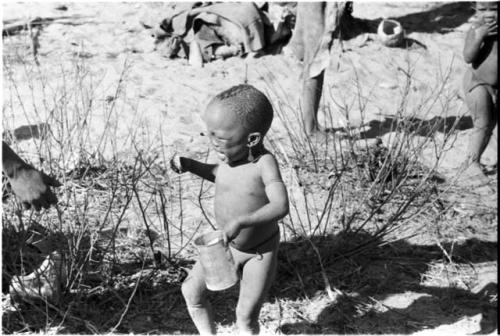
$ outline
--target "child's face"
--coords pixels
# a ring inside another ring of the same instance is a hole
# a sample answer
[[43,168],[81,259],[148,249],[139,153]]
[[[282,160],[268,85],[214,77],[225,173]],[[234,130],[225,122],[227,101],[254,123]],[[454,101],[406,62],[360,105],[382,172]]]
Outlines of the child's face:
[[214,102],[208,106],[203,116],[211,143],[221,161],[229,164],[243,159],[248,156],[248,138],[249,132],[243,128],[239,119],[232,111],[219,102]]
[[485,22],[483,23],[490,23],[497,22],[497,3],[495,2],[477,2],[476,5],[477,16]]

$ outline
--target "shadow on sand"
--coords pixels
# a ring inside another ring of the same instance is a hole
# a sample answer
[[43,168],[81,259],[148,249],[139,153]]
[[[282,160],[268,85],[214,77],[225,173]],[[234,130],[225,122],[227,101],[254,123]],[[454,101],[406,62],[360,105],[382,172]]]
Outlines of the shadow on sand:
[[470,17],[474,15],[473,2],[461,2],[443,3],[445,2],[437,4],[428,10],[422,12],[414,13],[395,18],[396,20],[400,22],[408,34],[413,32],[432,33],[447,33],[463,24],[467,22]]
[[[469,129],[473,127],[472,119],[470,116],[460,117],[451,116],[446,118],[436,117],[426,120],[418,119],[420,118],[410,117],[401,119],[392,117],[386,117],[383,121],[376,120],[372,120],[361,126],[366,129],[356,134],[361,138],[371,139],[379,137],[391,132],[400,131],[409,132],[419,136],[428,137],[433,137],[437,132],[446,134],[454,130],[460,131]],[[334,129],[328,129],[329,132],[346,132],[345,128],[336,128]],[[355,132],[357,128],[349,128],[349,133]]]
[[[47,328],[66,334],[134,333],[143,334],[193,334],[197,332],[188,314],[181,294],[180,285],[187,274],[185,269],[190,268],[191,261],[161,257],[155,256],[155,261],[142,254],[137,247],[126,245],[125,249],[130,253],[125,257],[123,251],[113,249],[104,256],[102,244],[91,243],[93,239],[87,234],[81,236],[50,232],[37,224],[34,229],[33,225],[25,231],[3,230],[2,269],[2,285],[3,299],[7,298],[11,279],[15,276],[29,274],[38,267],[48,253],[57,250],[65,256],[68,270],[68,281],[63,287],[60,301],[48,303],[36,298],[26,301],[18,300],[10,307],[3,305],[2,322],[2,332],[7,335],[23,330],[29,332],[48,332]],[[44,232],[43,240],[49,244],[29,244],[32,231]]]
[[[402,241],[384,244],[365,233],[340,233],[333,236],[315,237],[311,239],[322,258],[323,267],[331,284],[345,293],[335,301],[328,302],[314,321],[306,321],[279,325],[279,331],[285,334],[328,334],[389,333],[404,334],[455,322],[464,317],[482,314],[483,333],[496,329],[496,303],[492,303],[491,296],[496,294],[496,284],[491,283],[477,293],[456,286],[447,287],[424,285],[421,281],[434,263],[447,264],[442,249],[434,245],[412,245]],[[32,302],[20,305],[15,309],[3,312],[2,329],[4,333],[13,333],[22,330],[33,332],[44,331],[50,326],[57,327],[59,332],[71,334],[122,333],[145,334],[193,334],[197,332],[188,314],[180,289],[180,285],[192,261],[165,259],[155,266],[151,260],[112,264],[108,270],[88,268],[82,273],[83,279],[79,279],[79,288],[89,290],[71,291],[71,286],[65,289],[62,301],[51,305]],[[269,295],[272,301],[302,300],[324,294],[325,287],[318,259],[308,240],[282,242],[280,249],[278,274]],[[497,261],[497,243],[470,239],[461,244],[441,244],[455,262],[464,265],[470,263],[493,262]],[[235,320],[235,310],[238,294],[238,285],[230,290],[208,294],[214,308],[216,322],[224,326],[231,325]],[[420,294],[409,306],[396,308],[388,307],[383,311],[373,309],[374,302],[381,301],[395,294],[411,292]]]
[[[406,334],[455,322],[464,317],[482,314],[481,332],[493,332],[496,327],[496,302],[491,304],[490,297],[497,294],[496,283],[491,282],[477,293],[460,288],[423,285],[422,281],[433,263],[447,263],[442,250],[436,245],[412,245],[402,241],[383,245],[367,234],[342,233],[338,235],[321,238],[314,237],[312,241],[319,251],[326,274],[331,284],[346,294],[339,296],[336,301],[327,304],[315,320],[281,325],[280,332],[287,334]],[[288,242],[281,245],[279,273],[270,297],[294,300],[301,298],[323,295],[325,286],[318,261],[309,241]],[[493,262],[497,260],[497,243],[470,239],[459,245],[443,244],[444,249],[451,252],[453,261],[457,263],[468,263]],[[402,295],[410,291],[420,295],[407,307],[392,307],[385,305],[381,311],[368,308],[396,294]],[[363,242],[370,243],[363,246]]]
[[[474,15],[473,2],[459,2],[447,3],[443,2],[441,3],[435,3],[432,7],[425,11],[413,13],[398,17],[389,17],[389,19],[393,19],[400,22],[407,35],[414,32],[427,33],[435,33],[446,34],[465,23]],[[353,17],[343,30],[343,36],[348,40],[364,33],[369,33],[376,34],[378,26],[383,18],[371,19],[365,19]],[[415,44],[425,47],[422,43],[413,39],[408,39],[404,45],[408,47]],[[357,6],[362,6],[362,3],[358,4],[354,3],[354,9]]]

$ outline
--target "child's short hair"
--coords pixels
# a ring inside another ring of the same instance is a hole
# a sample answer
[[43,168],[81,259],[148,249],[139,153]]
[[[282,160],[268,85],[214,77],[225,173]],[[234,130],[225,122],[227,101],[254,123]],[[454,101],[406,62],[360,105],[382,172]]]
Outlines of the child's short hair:
[[262,136],[266,134],[270,127],[273,119],[273,109],[271,104],[267,97],[253,86],[245,84],[234,86],[218,94],[210,101],[209,105],[216,102],[222,103],[234,112],[241,121],[244,128],[251,132],[256,131],[261,132]]

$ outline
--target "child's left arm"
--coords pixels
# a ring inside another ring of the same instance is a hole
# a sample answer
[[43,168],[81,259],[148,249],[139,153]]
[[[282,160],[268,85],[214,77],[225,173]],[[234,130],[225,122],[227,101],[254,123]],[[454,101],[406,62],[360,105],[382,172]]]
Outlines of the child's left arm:
[[237,236],[241,229],[255,226],[279,220],[287,215],[289,210],[289,205],[287,192],[284,184],[282,180],[278,165],[276,159],[271,155],[264,155],[259,161],[263,183],[265,187],[265,192],[269,202],[259,209],[247,215],[236,218],[233,222],[226,226],[226,234],[229,240],[233,239]]

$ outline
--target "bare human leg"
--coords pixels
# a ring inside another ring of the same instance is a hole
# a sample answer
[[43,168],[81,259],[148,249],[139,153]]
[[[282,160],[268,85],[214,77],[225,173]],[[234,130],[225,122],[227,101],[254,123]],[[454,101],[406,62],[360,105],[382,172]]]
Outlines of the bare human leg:
[[211,305],[206,296],[207,290],[203,275],[203,270],[200,262],[198,261],[195,265],[182,285],[182,293],[187,305],[188,312],[198,331],[202,335],[215,335],[216,333],[212,309]]
[[252,258],[244,265],[240,289],[239,299],[236,310],[238,331],[242,334],[258,334],[260,330],[258,319],[261,307],[266,294],[270,287],[275,276],[277,265],[277,249],[256,256]]
[[466,163],[467,167],[464,173],[468,185],[480,185],[487,184],[489,180],[482,171],[480,164],[480,159],[491,137],[491,135],[496,123],[496,119],[494,111],[494,103],[492,98],[485,86],[479,85],[466,94],[466,102],[472,116],[474,126],[467,150],[467,159]]
[[[317,119],[319,104],[321,98],[323,85],[324,75],[324,70],[317,77],[309,78],[307,79],[303,78],[301,104],[302,116],[305,130],[307,134],[310,134],[319,131],[319,125]],[[303,77],[308,76],[304,72]]]

